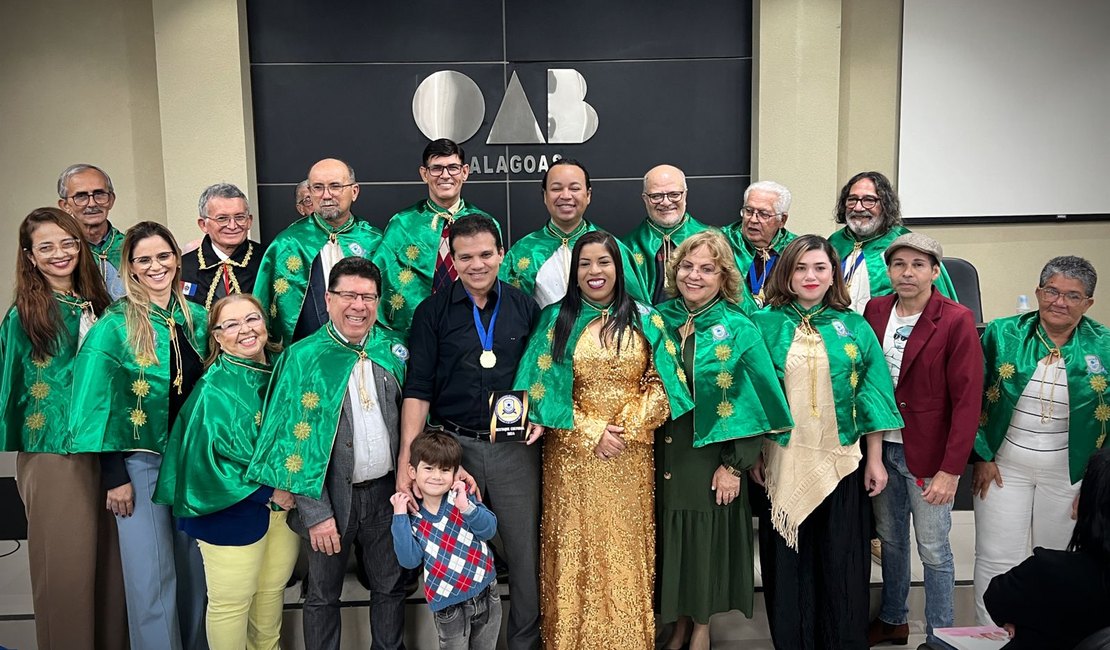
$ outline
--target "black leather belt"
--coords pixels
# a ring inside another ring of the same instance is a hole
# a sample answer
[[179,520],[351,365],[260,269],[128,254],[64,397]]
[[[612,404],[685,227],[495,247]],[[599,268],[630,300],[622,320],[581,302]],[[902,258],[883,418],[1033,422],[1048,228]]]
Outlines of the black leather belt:
[[464,427],[448,421],[443,421],[438,426],[446,432],[458,436],[486,441],[490,441],[490,432],[477,430]]

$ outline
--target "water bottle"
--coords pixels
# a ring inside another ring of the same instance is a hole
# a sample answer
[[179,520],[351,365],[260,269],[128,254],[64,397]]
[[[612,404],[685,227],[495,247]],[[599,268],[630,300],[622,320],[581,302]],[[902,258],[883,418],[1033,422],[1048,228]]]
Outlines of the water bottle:
[[1017,302],[1016,313],[1019,314],[1023,314],[1031,311],[1031,309],[1027,295],[1022,294],[1018,296]]

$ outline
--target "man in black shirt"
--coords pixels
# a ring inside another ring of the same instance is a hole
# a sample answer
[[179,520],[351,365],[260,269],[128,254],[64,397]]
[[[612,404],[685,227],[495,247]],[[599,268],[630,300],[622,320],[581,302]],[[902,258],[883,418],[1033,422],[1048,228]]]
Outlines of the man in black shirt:
[[[469,215],[454,221],[448,242],[458,278],[447,291],[436,292],[415,309],[409,341],[410,356],[401,415],[401,446],[397,466],[404,467],[409,464],[409,446],[429,422],[455,435],[463,448],[463,467],[471,475],[490,509],[497,515],[501,554],[508,566],[511,598],[507,640],[510,650],[539,648],[538,529],[540,498],[540,448],[518,442],[490,444],[490,391],[509,390],[539,310],[533,298],[497,279],[504,252],[497,225],[484,215]],[[397,490],[412,495],[413,484],[407,472],[397,472]]]
[[182,270],[183,292],[187,299],[210,309],[216,300],[227,295],[252,292],[262,256],[262,247],[248,238],[253,218],[245,195],[237,186],[227,183],[217,183],[206,188],[200,196],[198,208],[198,225],[205,235],[199,247],[182,256]]

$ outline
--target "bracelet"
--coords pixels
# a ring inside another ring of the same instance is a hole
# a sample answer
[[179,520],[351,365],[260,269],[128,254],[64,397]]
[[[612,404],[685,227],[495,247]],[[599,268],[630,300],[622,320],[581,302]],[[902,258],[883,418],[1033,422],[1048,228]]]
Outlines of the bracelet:
[[738,478],[742,478],[742,472],[739,470],[729,465],[722,465],[725,470],[727,472],[733,476]]

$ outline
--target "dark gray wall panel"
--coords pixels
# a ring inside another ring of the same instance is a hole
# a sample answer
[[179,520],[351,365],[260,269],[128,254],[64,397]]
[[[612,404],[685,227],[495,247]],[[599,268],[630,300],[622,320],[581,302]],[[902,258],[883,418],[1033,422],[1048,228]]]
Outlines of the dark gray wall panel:
[[752,52],[751,29],[752,6],[750,1],[724,0],[699,0],[695,2],[598,2],[594,0],[564,0],[556,4],[543,0],[514,0],[505,3],[507,58],[512,61],[635,59],[732,57],[750,57]]
[[415,2],[368,0],[249,0],[247,4],[248,29],[251,63],[414,62],[441,61],[502,61],[504,52],[501,0],[422,0]]

